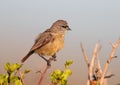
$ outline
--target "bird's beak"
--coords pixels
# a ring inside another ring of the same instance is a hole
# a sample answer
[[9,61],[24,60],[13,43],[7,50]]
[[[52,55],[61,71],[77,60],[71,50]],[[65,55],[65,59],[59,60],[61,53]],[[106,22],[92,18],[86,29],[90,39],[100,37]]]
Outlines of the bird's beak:
[[68,25],[67,30],[69,31],[70,30],[71,31],[70,27]]

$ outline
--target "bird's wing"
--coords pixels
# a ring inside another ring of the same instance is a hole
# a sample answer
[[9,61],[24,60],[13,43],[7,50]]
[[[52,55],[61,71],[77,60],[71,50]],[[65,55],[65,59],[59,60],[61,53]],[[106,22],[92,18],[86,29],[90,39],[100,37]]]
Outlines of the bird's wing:
[[48,33],[44,34],[46,33],[44,33],[40,35],[39,38],[38,38],[33,46],[30,51],[34,51],[39,48],[40,48],[48,43],[53,41],[53,37],[52,34]]

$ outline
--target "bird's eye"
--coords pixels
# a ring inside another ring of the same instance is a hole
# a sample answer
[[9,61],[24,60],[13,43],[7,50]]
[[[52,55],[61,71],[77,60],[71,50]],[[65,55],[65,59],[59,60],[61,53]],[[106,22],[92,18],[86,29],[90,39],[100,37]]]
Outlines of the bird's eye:
[[69,26],[62,26],[63,28],[67,28]]

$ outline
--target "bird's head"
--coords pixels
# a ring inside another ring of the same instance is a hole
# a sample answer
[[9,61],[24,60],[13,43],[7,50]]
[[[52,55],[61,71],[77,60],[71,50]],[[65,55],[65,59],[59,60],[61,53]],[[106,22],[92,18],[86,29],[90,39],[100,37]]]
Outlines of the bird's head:
[[57,31],[61,32],[65,32],[71,30],[68,25],[68,23],[64,20],[56,20],[58,21],[54,22],[51,28],[52,29],[54,29],[52,30],[59,32]]

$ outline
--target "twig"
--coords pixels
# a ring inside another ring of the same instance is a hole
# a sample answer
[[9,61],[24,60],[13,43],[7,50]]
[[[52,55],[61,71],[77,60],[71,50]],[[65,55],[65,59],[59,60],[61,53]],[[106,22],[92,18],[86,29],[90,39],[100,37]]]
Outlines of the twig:
[[89,71],[89,81],[92,81],[93,74],[93,70],[95,59],[98,55],[98,51],[100,50],[100,47],[99,43],[96,43],[94,50],[92,59],[90,64]]
[[97,58],[99,57],[96,58],[97,62],[97,67],[100,74],[102,74],[102,71],[99,59]]
[[110,74],[110,75],[103,77],[106,78],[111,78],[112,76],[116,76],[114,74]]
[[42,82],[48,69],[49,69],[49,66],[47,65],[44,71],[41,75],[38,85],[42,85]]
[[23,79],[22,74],[20,70],[18,70],[18,73],[20,77],[22,84],[23,85],[25,85],[25,83]]
[[57,83],[52,83],[49,85],[57,85]]
[[112,45],[111,43],[112,47],[112,50],[110,55],[106,63],[100,80],[100,85],[104,84],[103,83],[103,79],[104,81],[105,74],[107,71],[110,63],[112,59],[113,57],[114,59],[114,55],[117,49],[120,44],[120,37],[117,42],[114,44]]
[[[82,53],[85,61],[88,66],[88,78],[87,85],[90,85],[90,83],[92,80],[93,74],[93,70],[95,59],[98,55],[99,50],[100,52],[101,46],[98,44],[100,43],[97,43],[94,50],[92,59],[90,63],[89,62],[88,57],[83,47],[82,43],[80,43]],[[99,65],[100,70],[101,68],[99,63]]]
[[[89,63],[89,62],[87,54],[84,49],[82,43],[80,43],[81,50],[85,61],[89,69],[90,64]],[[87,85],[90,85],[89,78],[89,77],[88,75]]]
[[39,73],[42,74],[42,71],[38,71],[35,73]]
[[94,66],[95,72],[96,77],[95,75],[96,78],[98,82],[101,77],[102,73],[102,71],[100,63],[98,56],[101,49],[101,46],[98,42],[99,45],[98,50],[96,56],[96,61],[95,59],[96,63],[96,66]]
[[87,54],[84,49],[82,43],[80,43],[82,53],[85,61],[89,68],[89,62]]

